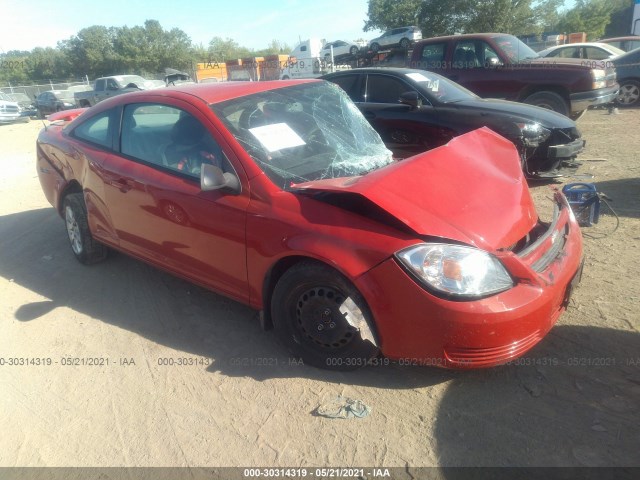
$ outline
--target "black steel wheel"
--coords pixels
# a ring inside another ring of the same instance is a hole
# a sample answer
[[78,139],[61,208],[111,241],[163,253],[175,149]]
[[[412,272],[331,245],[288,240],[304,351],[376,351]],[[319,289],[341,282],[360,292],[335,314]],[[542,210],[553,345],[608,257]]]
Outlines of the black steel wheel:
[[410,43],[409,39],[405,38],[403,38],[399,43],[401,48],[406,50],[409,48],[410,44]]
[[381,46],[377,43],[372,43],[370,47],[370,48],[372,52],[377,53],[379,51],[380,47]]
[[273,292],[271,307],[275,330],[279,338],[293,355],[302,359],[304,363],[320,368],[335,370],[352,370],[366,365],[368,361],[378,354],[379,350],[375,343],[375,333],[371,315],[365,301],[357,290],[344,276],[325,265],[315,262],[302,262],[292,267],[280,278]]

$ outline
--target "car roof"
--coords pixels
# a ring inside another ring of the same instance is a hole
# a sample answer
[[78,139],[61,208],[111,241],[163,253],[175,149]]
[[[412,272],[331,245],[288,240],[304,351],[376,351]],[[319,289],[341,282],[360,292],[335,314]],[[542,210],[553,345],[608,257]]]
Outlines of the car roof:
[[480,38],[483,39],[488,38],[492,38],[504,36],[514,36],[506,33],[473,33],[471,34],[461,34],[444,36],[434,37],[426,39],[421,40],[415,43],[425,43],[435,41],[441,41],[445,40],[448,41],[456,39]]
[[198,98],[209,104],[216,103],[248,95],[295,85],[307,83],[318,82],[318,80],[312,79],[305,79],[303,80],[279,80],[254,82],[250,81],[232,81],[212,83],[196,84],[181,84],[177,86],[157,89],[147,90],[134,93],[138,97],[163,95],[171,96],[171,92],[177,91],[189,94]]
[[631,40],[640,40],[640,35],[634,35],[632,36],[612,37],[610,38],[600,39],[599,42],[620,41]]
[[569,43],[550,47],[550,49],[560,48],[562,47],[583,46],[593,46],[605,48],[611,47],[609,45],[599,42],[577,42],[575,43]]

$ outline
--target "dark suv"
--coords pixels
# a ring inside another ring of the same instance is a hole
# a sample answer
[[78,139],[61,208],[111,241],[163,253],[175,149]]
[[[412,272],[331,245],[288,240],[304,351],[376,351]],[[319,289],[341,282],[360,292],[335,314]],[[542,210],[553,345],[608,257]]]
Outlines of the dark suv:
[[519,101],[553,110],[576,119],[590,106],[609,103],[614,100],[619,87],[616,82],[615,69],[611,64],[595,65],[588,61],[577,59],[544,59],[516,37],[500,33],[484,33],[430,38],[414,45],[410,63],[411,68],[424,69],[438,73],[458,83],[482,97]]

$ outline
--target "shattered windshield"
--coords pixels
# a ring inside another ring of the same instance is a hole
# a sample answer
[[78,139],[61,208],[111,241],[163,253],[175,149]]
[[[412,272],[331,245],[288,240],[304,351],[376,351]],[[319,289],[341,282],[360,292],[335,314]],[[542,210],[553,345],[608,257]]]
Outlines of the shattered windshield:
[[313,82],[259,93],[211,105],[212,109],[226,125],[238,141],[272,181],[283,189],[288,189],[294,184],[317,180],[361,175],[384,166],[392,162],[392,154],[384,145],[379,136],[340,88],[328,82]]

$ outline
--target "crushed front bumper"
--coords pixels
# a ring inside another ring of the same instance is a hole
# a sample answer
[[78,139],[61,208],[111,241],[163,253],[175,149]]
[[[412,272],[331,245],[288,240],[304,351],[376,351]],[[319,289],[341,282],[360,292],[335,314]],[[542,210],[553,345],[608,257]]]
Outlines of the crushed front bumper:
[[564,196],[557,192],[555,219],[536,240],[520,252],[498,251],[492,253],[499,257],[517,283],[513,288],[493,296],[473,301],[454,301],[435,296],[420,285],[393,259],[387,260],[359,278],[355,284],[369,303],[376,325],[381,349],[385,356],[414,365],[430,365],[451,368],[471,368],[488,367],[504,363],[522,355],[540,341],[552,327],[566,307],[575,279],[579,278],[582,256],[582,241],[580,229]]

